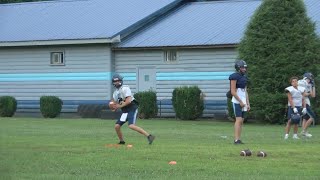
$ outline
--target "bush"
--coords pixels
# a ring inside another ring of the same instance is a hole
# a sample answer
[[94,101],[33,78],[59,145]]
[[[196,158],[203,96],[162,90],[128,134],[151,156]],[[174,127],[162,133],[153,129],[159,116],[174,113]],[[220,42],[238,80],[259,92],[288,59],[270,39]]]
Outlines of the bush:
[[251,110],[248,114],[249,118],[253,118],[262,121],[274,124],[274,123],[278,123],[282,124],[283,123],[287,120],[286,116],[287,112],[287,107],[288,99],[286,94],[284,93],[261,93],[259,94],[255,94],[249,95],[250,99]]
[[227,98],[227,103],[228,115],[228,119],[234,121],[235,121],[235,117],[232,104],[231,98]]
[[3,117],[11,117],[15,114],[17,107],[17,102],[15,98],[11,96],[4,96],[0,97],[0,116]]
[[204,108],[204,100],[203,95],[200,89],[196,86],[193,86],[189,87],[185,86],[183,87],[175,88],[173,92],[172,99],[172,101],[175,113],[176,113],[176,117],[183,120],[194,120],[198,118],[202,115]]
[[151,118],[156,117],[158,112],[157,99],[156,92],[149,90],[151,91],[145,91],[134,94],[135,99],[139,102],[139,117],[143,119],[147,119]]
[[40,110],[43,116],[43,117],[48,118],[54,118],[58,116],[61,112],[63,102],[62,101],[62,100],[55,96],[42,96],[40,99]]

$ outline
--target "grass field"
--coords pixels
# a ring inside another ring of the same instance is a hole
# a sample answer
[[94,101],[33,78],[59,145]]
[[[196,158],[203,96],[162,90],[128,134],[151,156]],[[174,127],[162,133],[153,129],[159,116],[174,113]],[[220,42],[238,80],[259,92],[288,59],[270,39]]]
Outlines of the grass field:
[[[16,118],[1,118],[0,123],[0,179],[94,179],[198,179],[309,179],[320,179],[320,130],[317,126],[309,129],[314,136],[308,139],[293,140],[291,134],[288,141],[283,140],[284,126],[276,125],[245,124],[242,138],[246,145],[233,145],[233,122],[192,121],[168,120],[163,119],[151,120],[139,120],[137,124],[156,135],[156,139],[152,145],[148,145],[146,138],[124,126],[123,130],[127,144],[133,144],[132,149],[125,146],[115,147],[108,147],[118,142],[114,129],[114,120],[86,119],[48,119]],[[253,157],[240,157],[240,151],[247,148],[253,150]],[[263,150],[269,154],[266,158],[260,158],[255,155],[258,150]],[[169,165],[168,161],[176,161],[177,165]]]

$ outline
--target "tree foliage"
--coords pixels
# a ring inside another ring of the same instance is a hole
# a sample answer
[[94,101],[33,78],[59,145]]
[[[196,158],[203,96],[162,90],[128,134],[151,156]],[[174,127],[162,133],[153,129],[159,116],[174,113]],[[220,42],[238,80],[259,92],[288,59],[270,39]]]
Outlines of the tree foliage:
[[[247,27],[245,34],[238,47],[239,57],[247,62],[249,69],[249,74],[250,82],[249,93],[253,95],[251,99],[252,113],[255,116],[267,121],[276,122],[283,119],[283,114],[285,110],[286,104],[284,89],[290,85],[288,81],[290,77],[295,76],[301,77],[305,71],[311,71],[316,77],[319,71],[320,53],[320,45],[319,40],[315,32],[315,23],[307,16],[305,6],[302,0],[264,0],[261,5],[256,11]],[[267,106],[271,106],[271,108],[260,109],[262,105]],[[272,116],[272,119],[268,118],[271,113],[279,115]],[[259,114],[255,114],[254,110],[258,110]],[[277,104],[268,104],[270,101]],[[270,98],[278,98],[271,101]],[[284,104],[280,108],[278,104]]]

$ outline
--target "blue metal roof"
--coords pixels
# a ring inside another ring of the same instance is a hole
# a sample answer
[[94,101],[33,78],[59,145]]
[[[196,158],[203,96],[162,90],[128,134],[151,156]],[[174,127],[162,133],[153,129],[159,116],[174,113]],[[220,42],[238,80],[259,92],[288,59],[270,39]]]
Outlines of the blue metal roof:
[[[181,7],[172,13],[153,24],[124,41],[118,44],[118,47],[124,48],[141,47],[183,46],[192,46],[215,45],[221,45],[236,44],[240,42],[250,18],[261,3],[261,0],[229,0],[227,1],[219,1],[197,2],[189,3]],[[313,21],[317,21],[317,32],[320,36],[320,5],[319,0],[305,0],[308,14]]]
[[151,14],[173,3],[175,0],[116,0],[62,0],[58,1],[50,1],[27,3],[4,4],[0,6],[0,42],[36,41],[47,40],[89,39],[110,38],[116,35],[120,32],[134,24],[147,17]]

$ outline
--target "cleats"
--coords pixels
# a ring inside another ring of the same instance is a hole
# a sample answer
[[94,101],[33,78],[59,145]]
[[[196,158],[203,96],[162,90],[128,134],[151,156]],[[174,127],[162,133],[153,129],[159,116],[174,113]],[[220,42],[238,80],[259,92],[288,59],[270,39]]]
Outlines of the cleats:
[[117,144],[121,145],[125,145],[125,141],[121,141]]
[[150,145],[152,144],[155,138],[156,137],[150,134],[147,138]]
[[301,132],[302,136],[310,138],[311,137],[313,136],[307,132],[302,132],[302,134]]
[[245,144],[240,140],[235,140],[234,143],[235,145],[240,144]]
[[300,139],[297,134],[294,134],[292,138],[295,139]]

